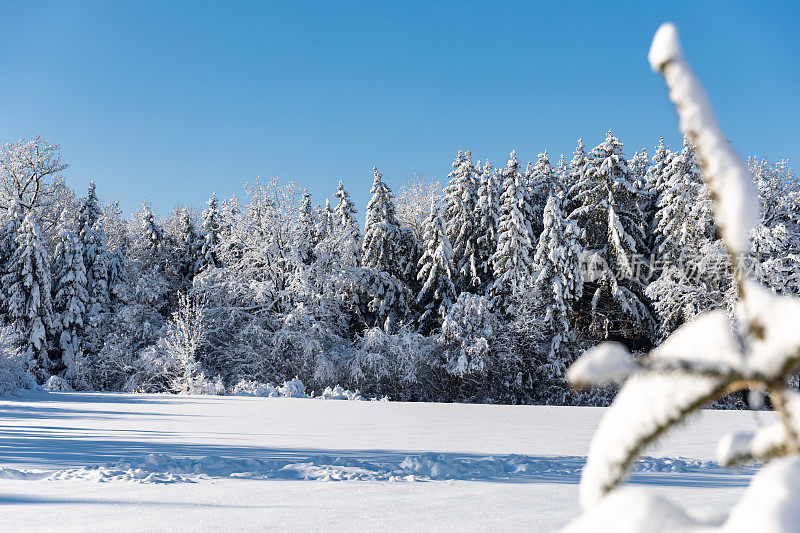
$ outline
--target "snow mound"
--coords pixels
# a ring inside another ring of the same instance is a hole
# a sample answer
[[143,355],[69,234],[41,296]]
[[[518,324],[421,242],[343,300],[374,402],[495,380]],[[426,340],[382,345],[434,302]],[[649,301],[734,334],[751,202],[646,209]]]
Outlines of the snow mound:
[[274,397],[301,398],[307,398],[306,389],[305,385],[297,377],[290,381],[284,382],[283,386],[276,387],[269,383],[261,383],[250,380],[240,380],[234,387],[233,394],[241,396]]
[[321,396],[322,399],[339,400],[343,400],[366,401],[364,397],[357,391],[353,392],[338,385],[334,388],[326,387]]
[[62,378],[53,374],[44,385],[44,389],[48,391],[58,391],[69,392],[73,390],[71,386]]
[[[354,458],[323,455],[297,459],[263,459],[210,456],[199,458],[178,458],[163,454],[155,454],[123,459],[108,465],[45,471],[25,471],[10,469],[0,469],[0,479],[31,480],[84,480],[98,482],[124,481],[139,483],[173,483],[196,482],[213,478],[233,478],[281,480],[344,481],[420,481],[443,480],[512,480],[561,478],[577,481],[585,462],[585,458],[574,456],[550,457],[512,456],[467,458],[437,453],[425,453],[406,457],[400,462],[369,462]],[[681,472],[710,473],[731,472],[720,467],[714,462],[680,458],[665,458],[643,457],[631,468],[635,472]]]

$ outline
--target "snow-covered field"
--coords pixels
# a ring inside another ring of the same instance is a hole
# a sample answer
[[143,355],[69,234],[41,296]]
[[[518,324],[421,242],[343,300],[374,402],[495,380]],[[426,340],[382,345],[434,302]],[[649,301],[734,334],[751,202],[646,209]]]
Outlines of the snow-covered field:
[[[22,398],[0,400],[0,530],[208,530],[212,529],[367,530],[551,530],[578,514],[577,488],[589,441],[604,409],[588,408],[341,401],[313,399],[36,392]],[[718,437],[768,421],[769,413],[707,411],[662,443],[636,465],[632,483],[648,485],[707,516],[723,512],[739,497],[754,471],[722,469],[713,462]]]

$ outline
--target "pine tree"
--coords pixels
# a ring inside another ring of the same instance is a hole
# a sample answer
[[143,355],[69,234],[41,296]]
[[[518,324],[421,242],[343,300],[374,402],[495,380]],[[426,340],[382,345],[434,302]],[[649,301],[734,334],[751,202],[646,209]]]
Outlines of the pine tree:
[[663,137],[660,139],[645,175],[645,184],[639,201],[648,233],[647,244],[653,253],[654,259],[657,259],[657,245],[655,241],[656,212],[658,208],[659,198],[663,191],[669,178],[668,174],[670,163],[674,155],[665,145]]
[[437,206],[432,203],[429,215],[425,222],[424,243],[424,252],[419,262],[418,281],[422,283],[422,288],[418,294],[417,303],[422,310],[419,322],[419,330],[428,334],[439,327],[442,319],[455,301],[457,296],[453,279],[453,253],[443,221],[439,214]]
[[[664,178],[661,193],[658,198],[654,232],[654,252],[659,259],[660,274],[646,289],[659,318],[659,338],[663,340],[683,323],[700,313],[723,304],[725,299],[725,294],[713,294],[713,283],[704,283],[709,273],[699,269],[697,258],[708,254],[709,247],[715,239],[711,212],[701,173],[691,144],[685,138],[683,150],[670,156],[667,166],[658,173]],[[718,278],[718,269],[714,269],[712,278]]]
[[664,179],[661,192],[658,198],[654,232],[655,240],[654,248],[662,262],[677,264],[690,245],[705,237],[706,221],[696,219],[694,211],[702,192],[703,184],[702,176],[691,145],[688,140],[684,140],[684,146],[682,151],[673,155],[661,175]]
[[576,221],[581,229],[584,247],[590,252],[594,278],[589,285],[592,295],[588,328],[593,336],[604,339],[612,338],[643,346],[649,345],[654,324],[644,293],[645,288],[636,255],[646,249],[643,219],[637,203],[636,188],[631,179],[620,141],[609,131],[606,140],[591,151],[590,158],[582,177],[570,190],[570,197],[579,204],[568,217]]
[[82,345],[86,313],[89,299],[86,272],[83,260],[83,246],[79,236],[69,229],[65,227],[60,234],[53,262],[54,277],[53,282],[53,295],[52,336],[54,348],[53,367],[59,371],[63,368],[65,376],[74,387],[84,388],[87,368]]
[[3,322],[7,322],[9,293],[8,288],[4,282],[5,276],[8,272],[8,263],[16,248],[16,243],[19,229],[21,225],[24,215],[23,208],[19,202],[15,202],[3,213],[3,217],[0,220],[0,312],[3,317]]
[[179,240],[177,248],[179,268],[179,273],[183,280],[183,284],[187,286],[191,284],[194,277],[199,272],[202,262],[200,256],[200,252],[202,243],[188,210],[184,206],[179,213],[180,229]]
[[531,234],[534,244],[538,241],[540,235],[543,229],[543,212],[551,189],[556,179],[556,174],[550,162],[548,153],[546,151],[539,154],[536,164],[532,167],[527,175],[527,184],[528,196],[527,201],[530,207],[530,211],[529,222],[531,226]]
[[579,137],[578,143],[568,166],[567,171],[564,175],[563,185],[566,192],[564,209],[566,213],[570,213],[575,209],[582,205],[582,199],[576,197],[580,194],[581,189],[575,187],[580,183],[584,183],[588,161],[585,146]]
[[336,238],[336,243],[335,247],[339,262],[344,267],[357,267],[360,263],[360,251],[361,237],[358,222],[355,215],[356,209],[343,185],[340,179],[335,197],[338,201],[334,211],[334,227]]
[[362,247],[363,254],[362,259],[363,266],[379,269],[409,284],[414,279],[417,251],[418,246],[411,231],[401,227],[395,213],[395,208],[391,189],[383,182],[381,174],[374,168],[374,181],[371,190],[372,197],[367,205],[365,231]]
[[158,256],[155,254],[161,252],[164,244],[164,238],[163,229],[159,224],[153,211],[150,205],[146,203],[142,207],[141,227],[143,248],[153,253],[155,258]]
[[526,199],[525,185],[522,176],[518,171],[518,164],[514,152],[502,174],[504,181],[500,210],[499,231],[497,249],[492,258],[495,280],[492,287],[492,304],[499,312],[510,313],[509,305],[515,293],[522,288],[532,272],[532,259],[533,247],[530,226],[524,214],[530,212]]
[[78,229],[83,247],[83,256],[87,280],[88,301],[86,327],[91,330],[108,310],[110,303],[110,294],[108,288],[108,265],[109,257],[106,238],[102,220],[102,209],[96,194],[94,182],[90,182],[87,196],[83,198],[78,213]]
[[448,175],[449,180],[444,192],[444,216],[447,222],[446,226],[447,236],[453,247],[453,256],[455,280],[456,285],[460,291],[468,290],[473,292],[480,285],[481,281],[478,268],[477,247],[478,230],[475,216],[478,200],[478,190],[474,167],[471,160],[471,153],[459,151],[453,166],[454,170]]
[[326,198],[325,207],[321,209],[319,209],[316,218],[316,235],[317,243],[328,238],[334,234],[334,214],[330,204],[330,200]]
[[479,163],[477,171],[480,178],[478,193],[478,199],[474,215],[477,226],[476,251],[475,256],[476,268],[480,284],[481,292],[486,293],[493,283],[494,277],[493,256],[497,249],[499,234],[498,226],[500,217],[498,181],[491,162],[487,160],[481,168]]
[[220,232],[222,228],[222,217],[218,207],[216,195],[215,192],[206,203],[207,207],[202,214],[202,228],[204,232],[200,252],[200,263],[198,268],[198,272],[208,268],[214,268],[222,266],[218,257],[218,253],[220,242]]
[[118,311],[129,301],[129,281],[127,271],[127,263],[126,254],[129,247],[128,238],[125,237],[120,244],[111,254],[108,266],[108,275],[107,277],[112,309]]
[[317,221],[313,207],[311,203],[311,195],[306,189],[303,194],[297,220],[296,238],[298,258],[305,265],[311,264],[314,260],[314,249],[319,240],[317,232]]
[[[566,391],[565,373],[575,351],[573,344],[575,337],[572,325],[574,309],[582,296],[583,282],[581,267],[582,251],[579,236],[579,230],[575,222],[566,219],[562,209],[563,201],[557,189],[553,187],[553,192],[549,195],[543,215],[544,227],[534,255],[534,268],[538,273],[533,285],[532,293],[538,304],[537,314],[549,344],[545,362],[541,371],[560,388],[556,393],[562,396]],[[551,400],[560,403],[564,401],[563,396],[558,402],[555,397]]]
[[9,318],[13,323],[20,350],[28,360],[29,369],[42,383],[54,368],[48,354],[47,338],[50,334],[52,309],[50,263],[32,212],[28,212],[19,228],[16,240],[16,248],[8,261],[3,281],[8,290],[8,310]]

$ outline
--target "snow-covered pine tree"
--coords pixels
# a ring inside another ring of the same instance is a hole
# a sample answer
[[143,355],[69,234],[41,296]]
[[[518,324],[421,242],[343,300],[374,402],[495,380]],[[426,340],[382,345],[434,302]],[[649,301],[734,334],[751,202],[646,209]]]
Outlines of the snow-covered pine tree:
[[622,152],[622,143],[609,131],[604,142],[592,150],[584,173],[569,192],[573,200],[581,204],[569,214],[569,219],[576,221],[581,229],[584,247],[590,254],[593,271],[583,294],[591,296],[591,303],[585,307],[589,314],[586,318],[590,335],[596,338],[623,340],[634,346],[648,347],[651,342],[654,323],[644,294],[645,286],[635,255],[646,249],[642,215],[637,204],[636,188],[630,177],[629,170]]
[[164,245],[164,234],[163,229],[156,219],[156,216],[149,203],[145,203],[142,207],[141,216],[141,233],[142,247],[147,250],[153,252],[161,252]]
[[382,175],[374,168],[374,181],[370,192],[372,196],[367,206],[364,239],[362,245],[362,264],[366,267],[376,268],[396,277],[400,280],[410,284],[415,280],[415,269],[418,252],[418,245],[411,231],[401,227],[396,215],[392,192],[386,183],[382,179]]
[[653,259],[658,261],[657,248],[655,241],[656,212],[658,208],[659,197],[663,191],[669,178],[668,172],[671,160],[675,155],[669,148],[665,146],[663,137],[661,137],[658,144],[655,148],[653,156],[645,174],[645,184],[644,189],[640,191],[639,202],[646,226],[647,234],[647,243],[653,254]]
[[582,200],[576,197],[581,193],[581,188],[576,188],[576,185],[584,182],[588,161],[585,146],[580,137],[578,143],[567,168],[567,172],[563,176],[563,181],[565,193],[565,202],[564,209],[566,213],[570,213],[582,204]]
[[477,274],[480,281],[480,292],[486,293],[494,280],[494,274],[492,258],[497,249],[499,231],[498,226],[500,217],[499,198],[499,189],[494,169],[490,161],[486,160],[482,166],[478,163],[476,170],[479,177],[478,198],[474,216],[477,225],[476,232],[477,233],[475,258]]
[[298,214],[295,239],[299,261],[307,265],[312,263],[314,259],[314,249],[319,240],[318,235],[317,218],[314,208],[311,203],[311,196],[307,189],[304,190]]
[[316,218],[317,230],[316,228],[317,244],[321,241],[327,239],[333,235],[334,231],[334,216],[330,201],[327,197],[325,203],[325,207],[318,210]]
[[84,346],[90,345],[94,349],[100,341],[98,332],[92,333],[99,323],[103,315],[108,312],[111,298],[108,288],[108,266],[109,256],[104,228],[102,220],[102,208],[96,193],[94,181],[89,184],[87,196],[82,199],[78,212],[78,231],[82,242],[84,265],[86,269],[88,300],[85,328],[92,340],[86,339]]
[[334,211],[334,226],[337,256],[340,263],[343,267],[354,267],[360,264],[360,253],[361,237],[358,222],[355,215],[357,211],[340,179],[335,196],[338,201]]
[[17,335],[18,347],[28,361],[29,370],[34,374],[39,382],[44,382],[53,370],[53,364],[49,357],[47,340],[50,335],[52,312],[50,263],[34,218],[34,213],[29,210],[18,230],[15,249],[7,263],[6,270],[3,280],[8,292],[8,316]]
[[574,336],[572,325],[574,308],[582,297],[583,281],[581,268],[582,248],[580,242],[580,231],[574,221],[567,220],[562,209],[562,194],[554,187],[548,198],[543,215],[544,227],[534,255],[534,268],[538,273],[533,284],[533,294],[540,306],[537,313],[549,344],[542,370],[552,385],[548,396],[553,403],[564,403],[567,388],[565,378],[566,370],[575,355]]
[[[651,244],[650,234],[654,208],[655,199],[649,186],[647,173],[650,165],[649,157],[647,152],[644,148],[640,151],[635,153],[632,158],[628,161],[628,167],[630,171],[630,176],[636,188],[637,202],[645,223],[645,244]],[[649,251],[649,249],[640,251],[644,253]]]
[[758,279],[779,294],[800,294],[800,184],[785,160],[774,164],[764,160],[748,158],[747,165],[753,175],[758,193],[761,207],[761,223],[755,230],[752,236],[752,250],[758,263],[756,273]]
[[544,151],[538,155],[537,161],[526,174],[527,182],[527,201],[530,207],[530,212],[529,221],[531,228],[531,235],[535,246],[543,229],[543,213],[551,190],[556,179],[556,174],[549,160],[548,152]]
[[13,202],[8,209],[3,212],[0,222],[0,315],[2,315],[4,324],[8,322],[7,317],[9,311],[8,306],[8,287],[4,284],[5,276],[8,272],[7,268],[9,260],[16,249],[18,232],[24,217],[23,208],[19,202]]
[[53,295],[52,302],[53,310],[51,335],[53,348],[51,357],[54,372],[63,372],[64,376],[74,388],[85,388],[87,384],[86,380],[87,364],[82,347],[85,319],[89,298],[86,271],[83,260],[83,247],[80,237],[65,225],[60,234],[53,261],[54,276],[52,282]]
[[475,213],[478,201],[478,189],[475,168],[472,163],[470,151],[465,153],[459,150],[458,155],[452,165],[454,169],[448,176],[448,183],[444,190],[444,218],[446,222],[447,236],[452,245],[455,284],[459,291],[475,291],[481,282],[477,261],[477,239],[479,235]]
[[199,258],[198,273],[206,268],[212,268],[221,266],[218,256],[218,252],[220,241],[220,232],[222,228],[222,216],[218,207],[218,202],[215,192],[206,203],[207,207],[202,214],[202,228],[203,232]]
[[532,273],[532,262],[533,246],[530,225],[524,213],[530,213],[523,176],[519,172],[515,155],[513,151],[507,166],[502,172],[503,182],[503,189],[500,199],[500,212],[498,244],[492,259],[495,280],[492,286],[492,304],[498,313],[511,313],[509,307],[516,292],[522,288]]
[[184,287],[190,286],[194,277],[199,271],[200,263],[200,252],[202,244],[201,238],[198,234],[191,216],[187,208],[182,207],[179,214],[180,230],[178,237],[179,241],[176,248],[178,264],[178,270]]
[[673,155],[664,169],[659,174],[663,180],[656,207],[654,235],[654,250],[665,263],[678,264],[690,245],[706,237],[707,221],[695,219],[693,210],[702,194],[703,179],[691,145],[685,138],[683,150]]
[[424,251],[419,263],[418,281],[423,285],[417,296],[417,303],[422,311],[419,321],[419,330],[427,334],[441,327],[441,321],[457,297],[453,277],[453,251],[450,244],[444,222],[439,214],[439,209],[436,203],[432,203],[429,215],[425,222],[425,227],[423,247]]
[[[647,286],[647,293],[659,318],[659,339],[663,340],[682,324],[702,312],[711,310],[724,305],[727,291],[713,290],[726,265],[717,265],[710,269],[702,268],[702,262],[708,259],[710,249],[715,240],[715,232],[710,205],[694,150],[686,138],[682,151],[671,155],[668,165],[659,173],[665,177],[658,199],[654,231],[654,253],[659,259],[658,277]],[[716,255],[724,258],[724,252],[721,246]]]
[[110,256],[108,267],[108,284],[111,301],[111,306],[114,311],[119,311],[128,301],[130,294],[129,280],[127,272],[127,259],[126,254],[129,247],[128,237],[124,237],[120,244],[113,251]]

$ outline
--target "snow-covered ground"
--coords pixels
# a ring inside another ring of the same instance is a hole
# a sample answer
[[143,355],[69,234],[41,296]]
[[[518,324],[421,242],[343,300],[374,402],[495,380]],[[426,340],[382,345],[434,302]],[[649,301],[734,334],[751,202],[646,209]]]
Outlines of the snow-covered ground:
[[[0,530],[161,530],[256,529],[419,530],[554,529],[578,515],[577,486],[591,436],[604,409],[588,408],[341,401],[314,399],[35,392],[23,398],[0,400]],[[632,483],[645,484],[707,516],[721,514],[738,498],[755,470],[726,470],[713,463],[718,437],[733,431],[750,429],[771,419],[768,413],[706,411],[653,450],[635,466]]]

